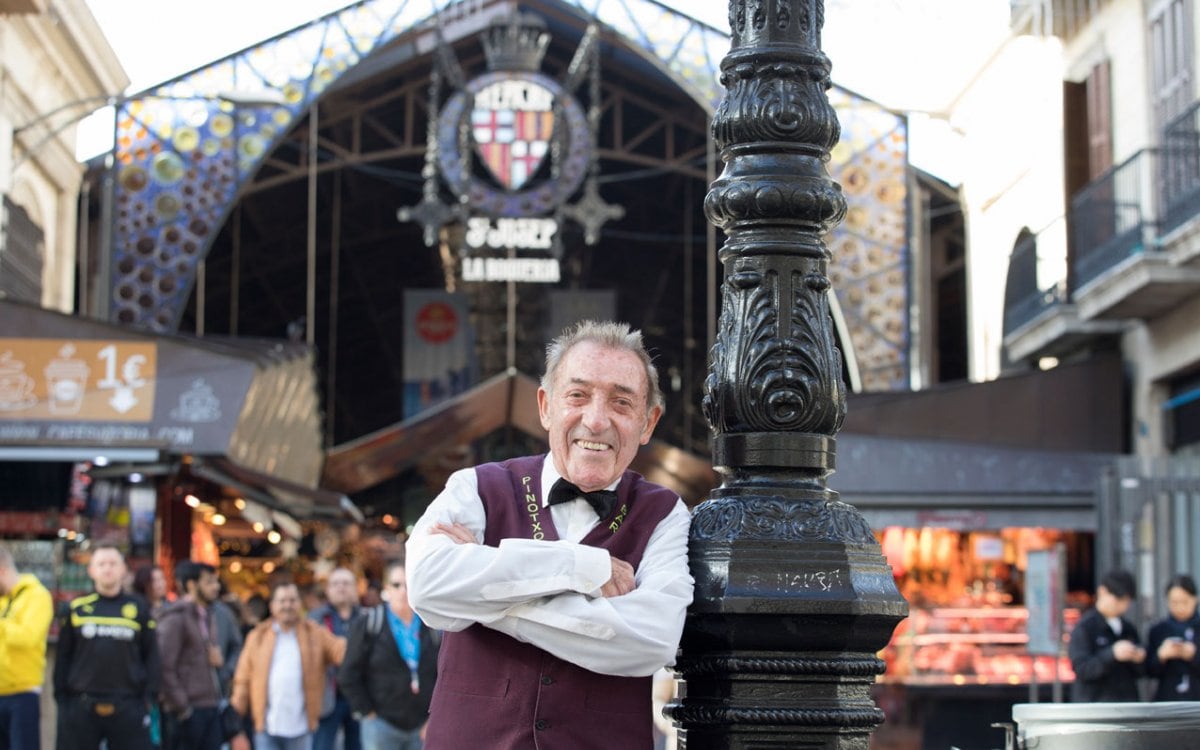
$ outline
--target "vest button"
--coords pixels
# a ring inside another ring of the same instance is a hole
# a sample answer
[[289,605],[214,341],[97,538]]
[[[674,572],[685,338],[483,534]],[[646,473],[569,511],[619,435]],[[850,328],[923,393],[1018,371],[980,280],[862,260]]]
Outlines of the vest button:
[[540,731],[546,729],[549,723],[542,719],[538,719],[535,723],[535,728]]
[[541,684],[546,685],[553,684],[554,680],[551,676],[545,675],[541,677]]

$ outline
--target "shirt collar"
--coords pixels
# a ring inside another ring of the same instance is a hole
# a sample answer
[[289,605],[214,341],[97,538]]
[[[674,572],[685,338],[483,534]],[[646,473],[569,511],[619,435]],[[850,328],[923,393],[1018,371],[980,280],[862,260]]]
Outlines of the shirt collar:
[[[543,467],[541,477],[541,501],[543,509],[548,507],[549,491],[556,481],[562,477],[557,470],[555,466],[552,454],[547,454],[543,462]],[[615,481],[603,489],[615,491],[619,484],[623,476],[624,472],[622,472]]]

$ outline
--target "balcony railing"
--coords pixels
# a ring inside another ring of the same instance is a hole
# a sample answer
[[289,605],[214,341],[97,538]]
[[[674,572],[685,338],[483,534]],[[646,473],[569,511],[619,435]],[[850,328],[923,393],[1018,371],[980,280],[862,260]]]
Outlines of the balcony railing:
[[1071,235],[1075,251],[1073,288],[1078,289],[1127,258],[1143,251],[1155,223],[1151,198],[1157,149],[1143,149],[1090,183],[1072,198],[1069,219]]
[[1065,259],[1065,222],[1062,216],[1034,235],[1029,233],[1016,244],[1010,257],[1008,275],[1006,281],[1003,332],[1006,337],[1041,315],[1047,309],[1067,302]]
[[1159,204],[1161,208],[1160,227],[1162,233],[1166,235],[1200,213],[1200,100],[1164,127],[1159,164]]

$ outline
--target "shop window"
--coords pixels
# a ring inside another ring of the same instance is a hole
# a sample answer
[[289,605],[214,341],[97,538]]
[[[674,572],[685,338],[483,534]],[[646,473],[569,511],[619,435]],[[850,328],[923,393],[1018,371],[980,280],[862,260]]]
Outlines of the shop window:
[[1167,433],[1166,442],[1170,450],[1175,451],[1192,450],[1200,450],[1200,371],[1176,380],[1170,385],[1170,398],[1162,405],[1167,414],[1165,421]]

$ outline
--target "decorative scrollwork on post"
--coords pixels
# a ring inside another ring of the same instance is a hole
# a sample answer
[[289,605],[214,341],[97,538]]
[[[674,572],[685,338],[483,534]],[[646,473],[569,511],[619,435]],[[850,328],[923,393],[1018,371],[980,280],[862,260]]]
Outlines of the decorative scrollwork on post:
[[871,732],[884,718],[870,699],[870,686],[883,665],[875,656],[907,611],[871,529],[861,514],[824,485],[835,464],[836,436],[845,418],[846,390],[830,312],[829,254],[822,236],[844,218],[847,203],[824,167],[841,131],[825,92],[830,84],[830,63],[819,48],[824,12],[821,0],[733,0],[730,5],[732,49],[722,63],[722,82],[728,92],[712,121],[712,135],[725,166],[705,199],[706,215],[728,238],[718,254],[725,270],[720,319],[701,406],[713,432],[713,461],[724,481],[693,514],[689,555],[697,586],[676,668],[688,684],[685,697],[667,709],[680,728],[681,745],[691,750],[758,747],[867,748]]

